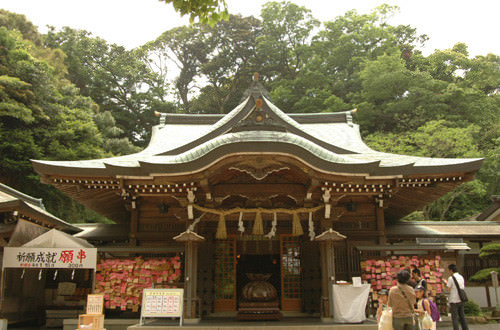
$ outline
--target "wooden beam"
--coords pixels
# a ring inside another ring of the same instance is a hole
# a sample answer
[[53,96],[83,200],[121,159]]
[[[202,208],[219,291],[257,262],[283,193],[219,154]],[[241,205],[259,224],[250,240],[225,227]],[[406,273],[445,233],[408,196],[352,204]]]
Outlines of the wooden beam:
[[230,195],[260,196],[267,196],[279,194],[290,195],[299,195],[304,197],[306,193],[306,189],[303,185],[299,184],[221,184],[219,185],[213,186],[213,192],[215,196],[220,197],[224,197]]

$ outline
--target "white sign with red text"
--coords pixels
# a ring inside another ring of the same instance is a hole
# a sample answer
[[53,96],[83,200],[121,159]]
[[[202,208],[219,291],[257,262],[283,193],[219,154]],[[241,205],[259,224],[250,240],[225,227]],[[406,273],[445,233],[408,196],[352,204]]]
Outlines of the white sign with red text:
[[49,268],[84,269],[96,269],[97,253],[97,248],[36,248],[14,247],[4,247],[3,266],[5,268]]

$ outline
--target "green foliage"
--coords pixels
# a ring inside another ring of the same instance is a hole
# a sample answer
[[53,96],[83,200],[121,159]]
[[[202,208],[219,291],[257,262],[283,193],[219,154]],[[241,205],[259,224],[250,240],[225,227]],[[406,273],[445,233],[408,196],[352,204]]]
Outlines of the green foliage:
[[[101,112],[110,111],[116,121],[116,125],[122,132],[118,138],[127,139],[141,146],[145,146],[150,138],[150,128],[156,121],[153,112],[150,108],[159,98],[163,97],[163,90],[158,87],[160,83],[160,77],[152,71],[141,59],[135,51],[128,51],[124,47],[108,43],[102,39],[92,37],[90,32],[65,28],[61,31],[50,30],[45,40],[46,46],[55,49],[60,48],[66,55],[64,61],[68,69],[67,78],[78,87],[83,95],[90,97],[99,107]],[[133,148],[128,151],[133,152]]]
[[500,257],[500,243],[491,243],[481,248],[481,251],[479,257],[482,258],[496,257]]
[[471,300],[468,301],[464,303],[464,312],[466,316],[482,316],[483,314],[479,305],[475,302]]
[[40,47],[42,38],[34,24],[28,20],[27,20],[25,16],[20,14],[12,13],[3,9],[0,9],[0,27],[4,27],[8,30],[15,30],[21,33],[24,39],[32,42],[36,45]]
[[110,111],[104,111],[106,112],[99,113],[94,116],[94,120],[99,130],[103,136],[106,142],[103,147],[106,152],[113,155],[124,155],[140,151],[140,148],[135,146],[126,138],[121,138],[123,130],[119,128],[115,125],[115,120],[112,115]]
[[[489,259],[498,259],[500,256],[500,243],[491,243],[482,247],[479,256],[480,258]],[[469,278],[470,281],[483,283],[491,280],[491,271],[495,271],[500,274],[500,267],[495,268],[488,268],[479,270],[478,272]]]
[[497,271],[495,272],[500,273],[500,267],[496,268],[490,268],[482,269],[469,278],[469,281],[476,282],[484,283],[490,281],[491,279],[491,272],[493,271]]
[[174,9],[182,15],[180,16],[189,15],[192,24],[197,18],[201,24],[208,24],[212,26],[222,19],[228,19],[229,16],[225,0],[159,0],[173,5]]
[[[8,30],[4,25],[0,31],[0,180],[30,195],[43,197],[48,210],[63,218],[67,211],[75,209],[74,202],[54,189],[40,183],[39,179],[33,172],[30,159],[59,159],[73,160],[103,156],[101,135],[93,121],[95,106],[91,99],[80,95],[78,89],[60,76],[57,71],[42,58],[35,58],[33,48],[38,47],[29,40],[25,41],[17,30]],[[75,216],[66,219],[75,221]]]

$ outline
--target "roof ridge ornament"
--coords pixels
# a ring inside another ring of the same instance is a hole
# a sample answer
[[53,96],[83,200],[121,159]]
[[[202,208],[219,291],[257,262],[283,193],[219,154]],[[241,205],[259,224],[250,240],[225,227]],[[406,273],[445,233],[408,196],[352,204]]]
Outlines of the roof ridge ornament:
[[352,127],[353,125],[353,115],[356,114],[356,113],[358,109],[356,108],[352,110],[346,112],[346,121],[348,125]]
[[154,112],[155,116],[159,117],[160,118],[159,121],[159,125],[160,125],[164,126],[166,123],[166,118],[167,114],[166,113],[162,113],[155,111]]
[[259,81],[260,75],[258,72],[255,72],[252,81],[250,85],[245,91],[243,94],[241,100],[240,98],[240,103],[242,103],[250,96],[254,96],[255,100],[261,97],[262,96],[271,101],[272,103],[272,100],[269,93],[262,83]]

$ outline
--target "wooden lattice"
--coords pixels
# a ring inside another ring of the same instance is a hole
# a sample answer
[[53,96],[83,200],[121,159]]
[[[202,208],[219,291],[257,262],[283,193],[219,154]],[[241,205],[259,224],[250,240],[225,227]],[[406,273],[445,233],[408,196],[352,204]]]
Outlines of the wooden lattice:
[[214,311],[220,311],[235,310],[236,304],[236,265],[235,261],[236,249],[236,241],[234,237],[230,237],[224,240],[217,240],[215,244],[215,294]]
[[282,284],[282,309],[290,311],[301,311],[301,306],[302,289],[301,284],[301,253],[300,240],[298,237],[282,235],[281,238],[281,262]]

